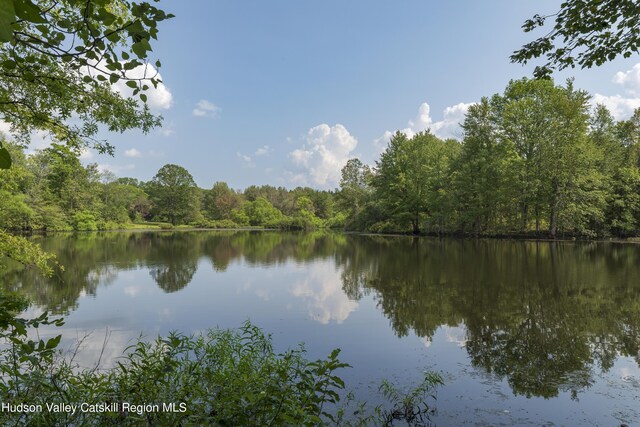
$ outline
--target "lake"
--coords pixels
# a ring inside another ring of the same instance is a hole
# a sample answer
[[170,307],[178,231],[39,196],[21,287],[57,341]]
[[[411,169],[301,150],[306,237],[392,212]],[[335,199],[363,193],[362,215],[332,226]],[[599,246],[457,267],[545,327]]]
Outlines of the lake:
[[67,316],[64,327],[42,331],[42,337],[63,333],[62,349],[71,349],[80,338],[79,360],[85,366],[109,367],[140,335],[149,339],[177,330],[189,334],[215,327],[236,328],[248,319],[272,335],[276,349],[283,351],[304,341],[309,358],[325,357],[333,348],[342,348],[340,359],[354,366],[340,374],[360,399],[371,400],[383,378],[405,387],[418,384],[425,369],[440,372],[446,383],[437,392],[437,412],[432,418],[436,425],[592,425],[611,426],[640,424],[640,245],[615,243],[550,242],[392,237],[333,233],[288,233],[264,231],[101,232],[33,238],[46,250],[55,253],[66,271],[48,280],[31,271],[9,270],[0,280],[6,287],[20,290],[35,302],[30,314],[46,310]]

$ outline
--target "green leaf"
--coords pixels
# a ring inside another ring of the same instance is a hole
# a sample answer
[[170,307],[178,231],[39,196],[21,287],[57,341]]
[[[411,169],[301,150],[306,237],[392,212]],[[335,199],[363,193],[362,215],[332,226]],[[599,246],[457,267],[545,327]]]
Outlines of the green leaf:
[[47,23],[46,19],[42,16],[40,8],[36,5],[30,0],[14,0],[15,5],[16,9],[16,15],[21,19],[28,21],[32,23]]
[[0,147],[0,169],[9,169],[11,166],[12,162],[11,157],[9,152],[6,148],[2,147],[1,149]]
[[11,29],[11,25],[15,20],[15,12],[14,7],[13,0],[2,0],[0,3],[0,42],[7,42],[11,40],[13,36],[13,33]]
[[128,81],[127,80],[126,85],[131,88],[136,89],[138,85],[137,84],[135,81]]
[[59,335],[49,340],[48,340],[46,344],[46,349],[52,349],[58,346],[59,343],[61,339],[61,335]]
[[144,58],[147,56],[147,52],[151,50],[151,47],[147,40],[142,39],[138,42],[133,44],[132,47],[132,51],[140,58]]
[[16,64],[15,61],[8,59],[2,62],[2,67],[7,70],[11,70],[16,68]]
[[147,95],[143,93],[141,94],[140,95],[140,99],[144,102],[146,103],[147,101]]

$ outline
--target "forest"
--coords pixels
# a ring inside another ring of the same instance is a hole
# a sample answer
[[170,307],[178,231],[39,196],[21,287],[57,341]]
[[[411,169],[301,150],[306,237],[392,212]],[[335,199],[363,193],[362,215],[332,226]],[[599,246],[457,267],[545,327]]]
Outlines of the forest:
[[443,140],[426,130],[410,137],[397,131],[373,166],[353,158],[343,167],[340,187],[328,192],[305,187],[290,189],[268,185],[252,185],[243,190],[231,189],[227,183],[215,180],[210,188],[199,188],[190,173],[180,165],[166,164],[147,182],[99,170],[97,164],[82,165],[75,148],[57,143],[26,156],[25,146],[4,140],[3,145],[11,154],[13,167],[0,171],[0,224],[7,230],[19,232],[42,232],[58,230],[101,230],[135,228],[170,228],[181,226],[204,228],[260,227],[286,229],[312,229],[324,227],[366,232],[448,235],[604,238],[638,236],[640,232],[640,108],[627,120],[616,121],[604,105],[591,106],[589,94],[574,87],[572,80],[558,86],[550,79],[535,80],[525,79],[510,81],[503,93],[484,98],[470,107],[462,124],[462,140]]

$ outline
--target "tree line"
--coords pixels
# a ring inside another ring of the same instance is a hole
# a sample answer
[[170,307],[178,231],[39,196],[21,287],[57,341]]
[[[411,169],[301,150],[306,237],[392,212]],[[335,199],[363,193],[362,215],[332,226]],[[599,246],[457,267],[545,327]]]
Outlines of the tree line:
[[357,159],[350,160],[342,171],[340,197],[349,208],[346,225],[348,229],[382,232],[489,235],[530,235],[556,237],[638,236],[640,229],[640,108],[628,120],[616,121],[606,106],[598,105],[591,112],[588,92],[575,88],[570,79],[564,87],[548,79],[538,80],[521,79],[510,82],[503,93],[484,98],[470,108],[462,124],[463,141],[440,139],[427,131],[410,138],[399,132],[394,135],[373,169]]
[[111,172],[101,172],[95,163],[84,167],[73,149],[56,143],[27,157],[22,146],[3,141],[13,160],[13,168],[0,171],[0,223],[4,229],[19,231],[48,230],[86,230],[126,228],[133,223],[164,222],[167,228],[183,224],[199,227],[228,228],[247,226],[292,229],[334,227],[357,231],[448,235],[528,235],[556,237],[627,237],[640,235],[640,108],[627,120],[616,121],[603,104],[590,109],[589,93],[575,88],[571,80],[563,86],[548,80],[512,80],[502,93],[487,97],[470,107],[462,124],[463,140],[443,140],[426,130],[411,137],[397,131],[373,167],[351,158],[343,168],[339,189],[322,191],[302,186],[292,190],[268,185],[252,185],[243,190],[234,190],[224,182],[215,182],[210,189],[199,188],[186,168],[171,164],[164,165],[149,182],[117,177]]
[[118,178],[110,171],[100,171],[97,164],[82,165],[75,151],[64,145],[54,144],[29,156],[25,155],[24,147],[14,143],[3,141],[13,160],[12,168],[0,170],[0,228],[20,232],[64,230],[100,230],[131,228],[133,224],[146,224],[159,221],[162,227],[170,228],[179,225],[188,225],[198,227],[229,228],[241,226],[306,229],[330,225],[334,214],[331,192],[299,187],[292,190],[266,185],[249,187],[242,191],[233,190],[224,182],[215,182],[210,189],[199,188],[188,171],[181,166],[170,164],[163,166],[151,180],[146,182],[131,178]]

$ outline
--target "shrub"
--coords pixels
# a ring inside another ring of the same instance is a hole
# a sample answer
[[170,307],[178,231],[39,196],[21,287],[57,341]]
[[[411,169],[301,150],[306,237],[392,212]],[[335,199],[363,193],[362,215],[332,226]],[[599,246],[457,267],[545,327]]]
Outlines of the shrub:
[[[50,322],[45,314],[28,325],[19,320],[16,324],[25,326],[3,334],[12,345],[0,353],[3,378],[0,383],[3,401],[10,404],[23,403],[46,406],[46,402],[63,402],[69,404],[116,402],[146,403],[158,405],[158,411],[148,412],[124,411],[122,405],[115,411],[92,413],[78,411],[74,414],[49,412],[2,413],[4,425],[189,425],[316,425],[334,420],[325,405],[338,403],[338,392],[345,385],[334,371],[349,366],[338,360],[339,350],[334,350],[325,360],[307,361],[303,347],[278,354],[273,351],[270,337],[248,322],[238,330],[211,330],[202,335],[189,337],[174,333],[167,338],[148,342],[140,341],[130,348],[123,361],[110,371],[86,370],[79,372],[61,357],[55,358],[53,351],[60,340],[59,336],[46,342],[29,341],[26,337],[26,327]],[[175,403],[176,412],[162,410],[164,404]]]
[[80,231],[93,231],[98,230],[98,225],[95,216],[89,212],[85,211],[76,213],[73,217],[73,226],[75,230]]

